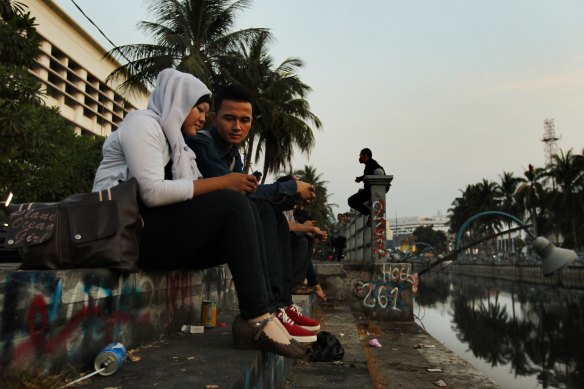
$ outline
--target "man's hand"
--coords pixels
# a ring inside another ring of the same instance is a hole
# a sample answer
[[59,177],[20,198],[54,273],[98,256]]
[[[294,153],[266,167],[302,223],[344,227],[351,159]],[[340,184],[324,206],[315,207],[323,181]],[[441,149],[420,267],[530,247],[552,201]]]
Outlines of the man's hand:
[[326,240],[328,236],[327,232],[317,227],[314,227],[313,233],[314,233],[316,239],[323,241],[325,241]]
[[257,179],[252,175],[243,174],[239,173],[230,173],[226,175],[221,177],[223,186],[224,189],[228,189],[233,190],[239,192],[243,194],[247,194],[255,192],[257,185]]
[[315,225],[315,221],[313,220],[306,220],[303,224],[307,226],[313,226]]
[[314,186],[308,183],[301,181],[297,180],[297,194],[301,200],[302,200],[306,203],[309,203],[316,198],[316,196]]

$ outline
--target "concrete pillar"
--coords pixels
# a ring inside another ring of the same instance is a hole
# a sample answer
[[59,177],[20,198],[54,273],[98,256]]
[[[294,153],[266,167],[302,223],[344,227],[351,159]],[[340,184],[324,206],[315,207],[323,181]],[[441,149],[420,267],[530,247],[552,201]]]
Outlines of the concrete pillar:
[[387,206],[386,197],[386,189],[391,183],[393,179],[393,175],[368,175],[364,177],[365,184],[370,186],[371,192],[371,223],[370,236],[371,242],[370,257],[372,262],[384,262],[386,259],[387,250],[385,245],[387,237],[386,226],[386,210]]

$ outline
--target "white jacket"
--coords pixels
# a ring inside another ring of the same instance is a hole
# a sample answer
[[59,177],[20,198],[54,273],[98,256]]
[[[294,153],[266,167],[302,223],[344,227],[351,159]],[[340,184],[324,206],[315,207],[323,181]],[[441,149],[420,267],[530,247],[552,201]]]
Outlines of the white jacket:
[[[150,97],[147,109],[133,112],[127,115],[119,129],[107,138],[102,149],[103,157],[94,179],[93,191],[99,191],[116,185],[120,182],[133,177],[137,178],[141,198],[145,205],[152,207],[171,204],[191,199],[193,195],[193,181],[202,177],[196,165],[196,155],[185,143],[181,130],[182,124],[199,98],[210,93],[209,89],[194,76],[171,69],[166,69],[159,74],[156,88]],[[171,158],[173,162],[172,168],[173,180],[164,180],[164,168]]]

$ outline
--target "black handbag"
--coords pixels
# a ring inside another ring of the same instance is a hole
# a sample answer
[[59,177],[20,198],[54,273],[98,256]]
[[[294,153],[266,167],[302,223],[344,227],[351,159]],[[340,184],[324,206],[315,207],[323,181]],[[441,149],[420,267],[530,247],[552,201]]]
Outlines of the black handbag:
[[38,203],[14,204],[10,206],[10,219],[5,242],[6,248],[18,248],[23,261],[21,270],[48,270],[82,268],[107,268],[124,272],[136,272],[139,255],[140,236],[143,224],[139,211],[137,179],[133,178],[112,188],[92,193],[74,194],[59,202],[53,203]]

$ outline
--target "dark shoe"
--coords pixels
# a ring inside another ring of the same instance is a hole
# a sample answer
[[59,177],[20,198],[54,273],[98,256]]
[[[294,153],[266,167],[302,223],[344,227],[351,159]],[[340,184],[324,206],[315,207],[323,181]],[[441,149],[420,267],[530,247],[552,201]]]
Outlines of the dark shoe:
[[274,318],[270,317],[256,323],[251,323],[241,318],[238,314],[234,320],[232,327],[232,333],[234,342],[236,347],[242,349],[255,349],[270,352],[287,357],[297,359],[304,359],[306,351],[293,343],[287,344],[279,343],[271,339],[264,333],[263,328]]

